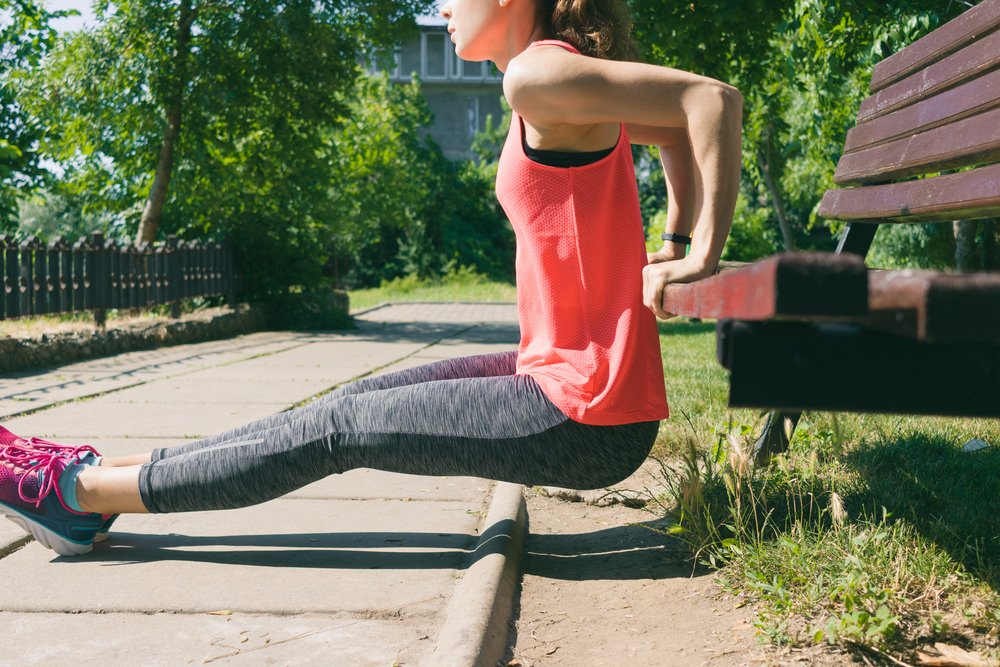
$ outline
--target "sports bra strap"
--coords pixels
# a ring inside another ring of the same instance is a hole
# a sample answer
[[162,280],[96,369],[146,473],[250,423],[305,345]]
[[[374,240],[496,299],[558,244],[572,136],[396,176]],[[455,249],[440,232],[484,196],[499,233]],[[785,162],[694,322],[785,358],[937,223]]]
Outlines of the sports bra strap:
[[567,42],[559,40],[540,40],[529,44],[528,49],[538,46],[543,46],[548,45],[559,46],[576,54],[580,54],[580,51]]

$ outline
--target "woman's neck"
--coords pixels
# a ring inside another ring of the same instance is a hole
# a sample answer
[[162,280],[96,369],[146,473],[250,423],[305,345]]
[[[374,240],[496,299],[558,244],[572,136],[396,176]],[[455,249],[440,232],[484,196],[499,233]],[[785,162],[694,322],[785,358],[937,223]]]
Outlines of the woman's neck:
[[519,31],[517,24],[512,24],[512,31],[511,39],[507,40],[507,48],[504,53],[498,54],[494,57],[490,58],[501,72],[506,72],[509,62],[515,57],[526,50],[534,42],[543,40],[548,38],[540,24],[534,24],[531,33],[525,36],[526,31]]

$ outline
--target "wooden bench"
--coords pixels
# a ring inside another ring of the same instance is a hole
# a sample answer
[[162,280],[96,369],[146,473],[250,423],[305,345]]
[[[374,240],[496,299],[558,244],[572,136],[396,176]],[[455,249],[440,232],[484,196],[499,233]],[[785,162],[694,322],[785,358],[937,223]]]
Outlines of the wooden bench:
[[718,319],[718,359],[730,372],[730,406],[772,409],[755,448],[759,464],[785,449],[802,410],[870,412],[1000,418],[1000,273],[948,274],[926,271],[869,271],[863,263],[880,225],[920,222],[948,222],[1000,216],[1000,0],[987,0],[875,66],[870,87],[873,95],[861,104],[857,126],[850,131],[834,179],[841,188],[826,191],[818,212],[822,217],[847,223],[835,253],[780,254],[739,269],[723,269],[715,276],[697,283],[667,286],[662,308],[677,315]]

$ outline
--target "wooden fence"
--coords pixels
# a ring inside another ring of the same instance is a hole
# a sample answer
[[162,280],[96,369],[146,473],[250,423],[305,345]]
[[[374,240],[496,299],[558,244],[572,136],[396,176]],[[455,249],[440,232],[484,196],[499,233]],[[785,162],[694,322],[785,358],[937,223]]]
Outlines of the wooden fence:
[[103,326],[107,310],[141,308],[171,304],[172,317],[180,317],[180,299],[235,293],[236,289],[232,251],[219,244],[181,241],[170,235],[165,243],[157,246],[127,243],[122,245],[113,240],[106,240],[102,232],[94,232],[71,244],[60,236],[46,244],[32,235],[18,244],[8,235],[0,235],[0,275],[3,281],[3,290],[0,294],[0,320],[63,313],[93,311],[96,325]]

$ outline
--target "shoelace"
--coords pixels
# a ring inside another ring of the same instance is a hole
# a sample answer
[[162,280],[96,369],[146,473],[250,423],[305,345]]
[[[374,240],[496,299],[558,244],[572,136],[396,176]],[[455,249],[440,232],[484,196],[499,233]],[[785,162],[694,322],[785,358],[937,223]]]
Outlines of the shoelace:
[[[65,468],[69,460],[56,451],[48,451],[11,444],[0,449],[0,461],[4,461],[25,471],[18,481],[18,493],[22,501],[40,506],[45,497],[54,490],[62,506],[71,513],[85,515],[89,512],[79,512],[67,506],[57,482],[59,476]],[[32,473],[36,475],[39,484],[38,495],[33,498],[25,494],[23,487],[25,482]],[[76,448],[60,445],[54,445],[55,447],[71,449],[91,449],[86,446]],[[25,443],[31,444],[33,438]],[[50,446],[55,443],[45,443]]]
[[84,454],[89,453],[99,456],[99,453],[92,447],[88,445],[79,446],[65,445],[50,442],[36,437],[33,437],[26,440],[27,444],[32,448],[38,451],[54,453],[66,458],[75,458],[78,460],[82,458]]

